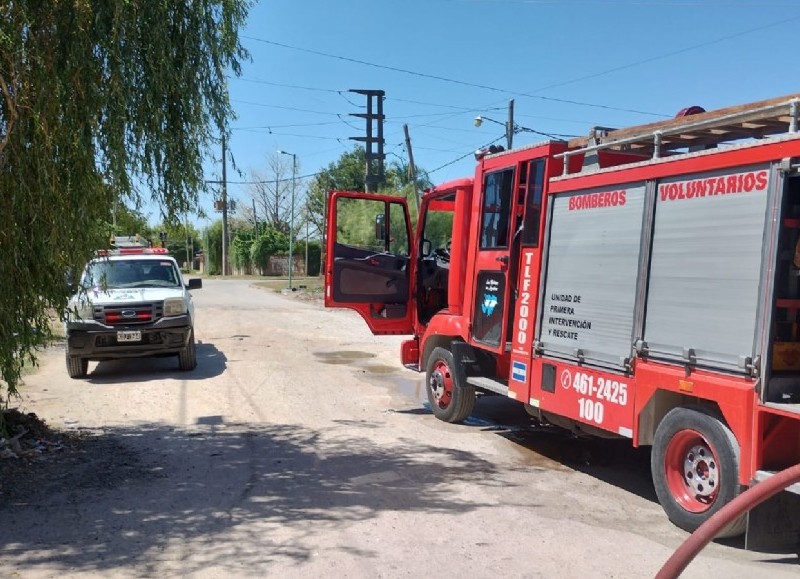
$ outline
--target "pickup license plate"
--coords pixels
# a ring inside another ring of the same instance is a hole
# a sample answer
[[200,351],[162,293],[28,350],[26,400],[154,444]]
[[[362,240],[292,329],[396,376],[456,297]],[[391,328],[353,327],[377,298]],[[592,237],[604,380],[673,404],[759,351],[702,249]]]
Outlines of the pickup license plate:
[[142,338],[141,331],[117,331],[117,342],[140,342]]

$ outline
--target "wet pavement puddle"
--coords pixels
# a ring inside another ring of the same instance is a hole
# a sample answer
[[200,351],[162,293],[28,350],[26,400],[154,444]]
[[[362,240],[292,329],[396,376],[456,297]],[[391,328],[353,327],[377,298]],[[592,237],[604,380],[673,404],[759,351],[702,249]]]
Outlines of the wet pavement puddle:
[[322,363],[334,365],[356,365],[363,371],[371,374],[380,375],[389,375],[397,372],[402,368],[397,366],[382,364],[364,364],[362,363],[376,357],[375,354],[359,351],[333,351],[331,352],[315,352],[313,353]]
[[352,364],[358,361],[374,358],[376,354],[359,351],[333,351],[331,352],[314,352],[313,354],[323,363],[337,365],[343,365]]

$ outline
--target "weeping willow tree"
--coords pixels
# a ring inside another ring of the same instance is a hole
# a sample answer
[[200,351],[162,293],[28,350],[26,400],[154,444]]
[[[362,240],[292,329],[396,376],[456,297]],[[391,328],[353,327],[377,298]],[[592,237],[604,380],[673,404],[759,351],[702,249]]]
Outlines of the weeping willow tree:
[[219,135],[226,133],[232,112],[227,93],[225,74],[240,72],[240,62],[248,57],[237,36],[251,4],[246,0],[7,0],[0,3],[0,216],[0,379],[0,409],[17,390],[23,365],[34,363],[40,347],[48,341],[52,313],[63,314],[67,302],[66,271],[78,271],[106,236],[113,204],[122,199],[139,208],[147,194],[161,209],[165,221],[172,222],[194,207],[204,188],[202,162]]

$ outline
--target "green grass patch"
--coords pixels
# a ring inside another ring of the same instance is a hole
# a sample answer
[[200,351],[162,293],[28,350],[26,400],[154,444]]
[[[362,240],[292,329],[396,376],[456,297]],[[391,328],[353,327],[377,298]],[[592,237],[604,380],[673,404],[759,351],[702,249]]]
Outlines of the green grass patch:
[[[298,291],[304,291],[307,293],[322,293],[324,284],[324,277],[301,277],[292,279],[292,286]],[[266,279],[260,278],[259,281],[254,282],[254,285],[277,292],[282,292],[289,289],[288,278],[270,279]]]

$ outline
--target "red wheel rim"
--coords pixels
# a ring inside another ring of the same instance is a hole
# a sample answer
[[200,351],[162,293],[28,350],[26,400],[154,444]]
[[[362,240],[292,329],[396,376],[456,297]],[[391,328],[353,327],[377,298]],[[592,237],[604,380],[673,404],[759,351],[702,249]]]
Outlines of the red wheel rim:
[[428,386],[438,407],[445,410],[450,404],[452,400],[453,390],[453,384],[452,375],[446,362],[442,360],[437,360],[431,372]]
[[704,513],[713,506],[718,496],[721,476],[719,462],[713,448],[699,432],[692,430],[684,430],[675,434],[670,441],[666,452],[664,465],[667,485],[671,494],[677,503],[686,510],[693,513]]

